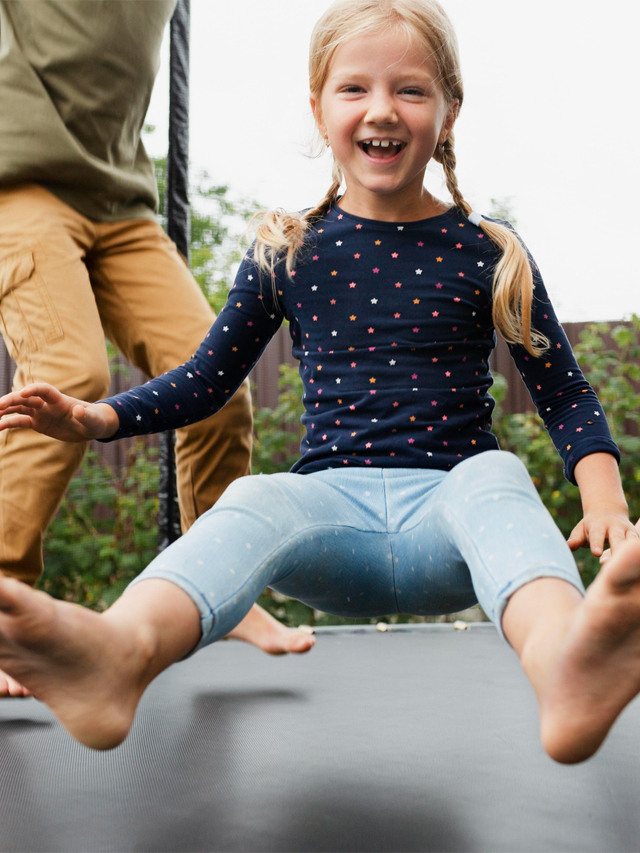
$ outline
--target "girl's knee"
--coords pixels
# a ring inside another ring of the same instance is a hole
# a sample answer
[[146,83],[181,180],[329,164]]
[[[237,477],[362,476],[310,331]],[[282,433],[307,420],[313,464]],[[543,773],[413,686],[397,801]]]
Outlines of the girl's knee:
[[284,504],[289,503],[291,499],[295,499],[295,480],[291,483],[287,482],[290,478],[298,478],[302,475],[288,474],[271,474],[269,475],[255,475],[240,477],[230,484],[216,505],[217,508],[264,508],[275,512]]
[[504,506],[505,501],[522,501],[539,503],[540,499],[526,468],[520,459],[512,453],[504,451],[488,451],[463,461],[444,480],[445,487],[441,494],[443,500],[459,508],[463,505],[497,505]]
[[503,479],[509,481],[525,478],[530,484],[530,478],[526,468],[520,459],[511,452],[499,450],[491,450],[471,457],[459,464],[452,473],[456,473],[467,481],[472,478],[482,481],[494,482]]

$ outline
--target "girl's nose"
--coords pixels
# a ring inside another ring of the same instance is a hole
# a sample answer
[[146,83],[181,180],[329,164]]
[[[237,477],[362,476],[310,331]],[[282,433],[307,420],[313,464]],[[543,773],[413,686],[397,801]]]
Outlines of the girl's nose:
[[372,94],[365,119],[367,123],[380,125],[397,123],[397,115],[392,97],[384,93]]

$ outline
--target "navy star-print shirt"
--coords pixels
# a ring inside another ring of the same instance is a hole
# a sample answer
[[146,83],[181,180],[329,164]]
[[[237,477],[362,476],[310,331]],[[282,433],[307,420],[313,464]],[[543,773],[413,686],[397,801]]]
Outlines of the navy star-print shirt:
[[[304,388],[304,436],[294,472],[306,473],[333,467],[359,466],[450,469],[468,456],[499,447],[490,427],[494,402],[489,392],[492,382],[488,361],[496,340],[491,315],[492,272],[500,253],[488,238],[456,209],[426,220],[402,224],[360,219],[335,207],[311,230],[290,278],[281,264],[273,280],[257,269],[249,254],[242,263],[225,307],[190,361],[140,387],[105,400],[116,409],[121,425],[114,438],[182,427],[218,411],[242,383],[285,318],[289,323],[293,353],[299,361]],[[509,348],[565,466],[565,474],[573,483],[575,463],[592,452],[607,452],[619,458],[600,403],[579,368],[565,334],[556,317],[537,269],[533,264],[535,289],[532,324],[550,340],[550,349],[540,358],[530,356],[522,346]]]

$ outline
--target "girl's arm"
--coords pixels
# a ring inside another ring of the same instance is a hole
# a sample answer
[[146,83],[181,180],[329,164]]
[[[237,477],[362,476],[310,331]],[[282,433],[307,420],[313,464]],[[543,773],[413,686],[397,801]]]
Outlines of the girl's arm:
[[627,506],[618,471],[619,451],[611,436],[601,404],[579,368],[569,342],[556,316],[538,269],[531,260],[535,289],[532,311],[532,325],[547,337],[549,344],[547,352],[537,358],[531,356],[520,346],[510,346],[510,350],[549,433],[564,462],[565,477],[579,486],[584,517],[571,533],[569,544],[573,551],[587,545],[597,557],[602,555],[606,540],[613,551],[629,536],[636,536],[637,532],[629,520]]
[[637,536],[637,531],[629,520],[627,503],[622,488],[616,460],[609,453],[595,453],[582,457],[575,467],[574,474],[579,487],[583,510],[583,518],[571,533],[568,543],[572,551],[588,545],[594,555],[601,557],[607,540],[612,552],[630,536]]
[[612,437],[600,401],[580,369],[569,341],[556,315],[539,270],[534,260],[530,257],[534,286],[534,296],[532,306],[532,326],[546,337],[549,343],[548,350],[538,357],[532,356],[520,345],[509,345],[510,352],[551,438],[564,463],[564,474],[569,481],[576,485],[575,469],[580,459],[595,453],[607,453],[619,462],[620,453]]
[[117,413],[119,428],[112,439],[176,429],[211,416],[226,404],[248,375],[282,322],[284,313],[274,304],[270,277],[263,284],[259,270],[247,255],[241,264],[226,304],[193,357],[182,365],[136,388],[102,401],[112,406]]
[[530,356],[521,346],[509,346],[510,351],[551,439],[563,460],[565,477],[576,485],[575,469],[582,458],[595,453],[607,453],[617,462],[621,456],[612,438],[601,403],[579,367],[569,341],[555,314],[539,275],[533,275],[536,282],[533,312],[533,325],[549,339],[549,350],[539,357]]
[[102,403],[92,404],[63,394],[52,386],[44,383],[28,385],[19,392],[12,392],[0,398],[0,431],[12,428],[29,428],[57,439],[69,442],[84,442],[94,439],[106,439],[115,434],[119,426],[117,414],[111,406]]
[[68,397],[48,384],[33,385],[0,399],[0,430],[10,428],[30,428],[61,440],[74,442],[95,439],[103,441],[179,428],[210,416],[223,407],[247,376],[283,319],[282,312],[273,305],[270,281],[262,288],[259,273],[251,260],[245,258],[240,267],[226,305],[195,354],[188,362],[136,388],[94,404]]

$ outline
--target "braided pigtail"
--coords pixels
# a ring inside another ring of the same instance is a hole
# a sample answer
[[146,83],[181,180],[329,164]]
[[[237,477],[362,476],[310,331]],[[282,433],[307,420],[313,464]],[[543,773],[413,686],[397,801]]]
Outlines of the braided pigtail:
[[[505,226],[482,218],[479,224],[483,231],[501,251],[501,257],[495,268],[493,283],[493,323],[507,343],[523,345],[530,355],[541,356],[550,344],[546,337],[532,328],[531,319],[534,285],[530,262],[526,250],[515,233]],[[468,217],[473,210],[460,191],[455,173],[456,161],[453,133],[439,146],[434,158],[442,164],[448,189],[456,206]]]
[[334,158],[332,169],[332,183],[327,193],[317,206],[306,212],[305,217],[306,221],[311,225],[323,217],[334,205],[338,198],[343,179],[343,175],[342,170],[338,162]]
[[254,219],[259,219],[255,228],[254,259],[259,268],[273,276],[276,265],[284,260],[287,274],[291,274],[297,254],[301,248],[310,226],[323,217],[337,200],[342,182],[342,171],[338,163],[334,160],[332,175],[332,183],[325,197],[312,209],[303,214],[287,212],[279,209],[258,213]]
[[445,141],[439,145],[434,155],[434,159],[442,164],[446,182],[447,188],[452,197],[455,207],[459,209],[467,216],[472,212],[472,208],[469,203],[465,200],[458,186],[457,177],[455,172],[457,161],[454,146],[454,134],[452,130]]

